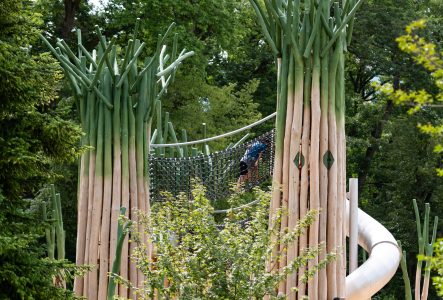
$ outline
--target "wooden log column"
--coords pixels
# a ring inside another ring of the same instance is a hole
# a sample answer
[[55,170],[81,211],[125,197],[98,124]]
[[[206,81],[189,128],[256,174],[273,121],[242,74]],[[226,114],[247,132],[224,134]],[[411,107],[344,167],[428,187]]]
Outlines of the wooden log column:
[[[344,206],[346,187],[345,91],[344,82],[345,53],[351,40],[354,16],[363,0],[322,0],[318,1],[310,0],[250,0],[265,38],[275,55],[278,73],[275,159],[273,179],[273,192],[270,207],[270,228],[279,226],[282,233],[293,230],[299,220],[305,216],[308,210],[313,209],[320,211],[318,218],[302,236],[288,245],[279,244],[274,250],[267,264],[267,270],[272,273],[277,263],[281,271],[307,248],[317,246],[320,242],[324,247],[319,256],[309,261],[287,277],[276,289],[277,294],[286,294],[288,299],[300,299],[306,295],[311,299],[321,299],[345,298],[346,257],[345,253],[346,241],[344,229]],[[317,268],[332,251],[336,253],[336,259],[314,275],[312,279],[306,283],[304,279],[309,272]],[[282,218],[279,224],[274,224],[276,213],[280,208],[288,212]],[[273,243],[278,239],[274,236]]]
[[[42,36],[43,41],[59,61],[72,90],[78,109],[82,126],[85,133],[81,143],[91,148],[81,156],[79,168],[77,252],[76,264],[94,266],[84,278],[76,277],[74,283],[74,291],[79,296],[84,296],[90,300],[107,298],[108,290],[108,274],[112,269],[117,247],[117,222],[121,206],[126,208],[126,216],[135,221],[137,220],[137,210],[150,213],[147,157],[150,140],[151,125],[156,107],[160,107],[160,99],[173,79],[177,68],[183,60],[192,55],[194,52],[177,52],[177,36],[173,40],[170,54],[166,55],[166,42],[174,25],[173,23],[164,35],[160,36],[157,47],[153,53],[143,61],[140,58],[146,45],[137,39],[138,21],[131,40],[126,47],[118,48],[114,43],[116,39],[107,40],[96,25],[96,31],[99,41],[97,48],[90,53],[82,44],[81,32],[77,30],[78,40],[78,47],[76,55],[64,41],[59,39],[54,47]],[[123,241],[121,253],[120,275],[127,279],[136,287],[143,285],[143,276],[130,259],[131,252],[135,247],[127,238]],[[133,299],[137,298],[133,291],[116,285],[116,295]],[[152,247],[148,244],[148,238],[138,231],[147,246],[148,256]],[[125,53],[121,60],[117,57],[119,53]]]

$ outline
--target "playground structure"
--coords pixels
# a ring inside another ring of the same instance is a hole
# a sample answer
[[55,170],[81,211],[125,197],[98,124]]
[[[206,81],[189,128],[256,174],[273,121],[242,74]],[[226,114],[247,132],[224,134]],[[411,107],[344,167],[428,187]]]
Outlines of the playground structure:
[[[349,186],[348,199],[344,199],[345,211],[344,230],[349,239],[349,249],[348,253],[349,261],[348,274],[345,279],[345,295],[343,299],[357,300],[362,299],[368,299],[384,287],[394,275],[400,262],[401,254],[397,242],[390,232],[377,221],[358,208],[358,179],[350,179]],[[244,143],[232,149],[228,149],[209,155],[203,154],[180,159],[174,158],[151,157],[150,163],[151,177],[151,201],[161,201],[159,190],[163,190],[158,186],[162,186],[164,190],[177,194],[181,192],[187,194],[191,192],[192,178],[207,178],[201,182],[207,189],[207,197],[215,202],[218,199],[226,197],[232,192],[229,188],[229,181],[224,181],[221,186],[217,177],[208,176],[208,163],[214,155],[220,160],[227,163],[224,167],[224,176],[235,179],[239,172],[238,167],[239,155],[232,155],[232,151],[243,153],[249,144],[261,139],[269,137],[269,133]],[[189,146],[207,142],[233,134],[237,134],[252,127],[247,125],[246,127],[218,136],[195,141],[166,144],[151,144],[152,148]],[[261,180],[271,177],[273,172],[267,173],[273,163],[266,158],[261,163],[265,171],[261,175]],[[370,256],[362,265],[358,267],[358,248],[359,244]],[[180,181],[175,181],[177,174],[181,170],[187,170],[187,174],[182,174]],[[272,157],[274,147],[270,147],[268,157]],[[255,124],[259,124],[270,117],[266,117]],[[256,181],[251,183],[250,187],[260,183]],[[227,210],[216,210],[216,214]],[[221,190],[214,190],[215,185]],[[231,167],[234,161],[236,168]],[[190,173],[191,166],[195,167]],[[227,175],[228,171],[232,175]]]
[[[346,199],[346,146],[344,126],[344,53],[351,39],[354,15],[363,0],[324,1],[266,1],[264,9],[259,1],[251,0],[265,37],[275,55],[278,72],[276,130],[261,138],[272,138],[274,145],[262,159],[263,170],[259,177],[264,179],[272,175],[272,199],[270,207],[270,223],[279,207],[286,209],[288,214],[279,225],[282,231],[293,228],[298,220],[304,217],[309,209],[321,209],[320,217],[309,229],[308,233],[285,249],[273,249],[273,259],[267,263],[267,271],[271,272],[271,265],[278,263],[281,270],[306,247],[326,243],[326,249],[307,266],[290,275],[278,287],[278,293],[290,294],[288,299],[295,300],[307,296],[311,299],[366,299],[382,288],[395,272],[401,256],[395,240],[386,229],[355,206],[355,183],[350,185],[351,203],[348,210]],[[238,164],[247,147],[246,137],[219,153],[211,153],[207,144],[212,138],[187,143],[185,132],[180,143],[167,116],[162,128],[161,99],[181,62],[193,53],[183,50],[179,54],[176,35],[173,40],[171,53],[167,55],[165,46],[173,26],[159,38],[158,44],[152,55],[141,63],[139,57],[146,45],[137,39],[137,26],[127,47],[119,48],[114,44],[115,38],[108,41],[96,27],[100,42],[96,50],[89,53],[82,44],[79,30],[77,55],[63,40],[58,40],[56,49],[42,37],[48,47],[60,63],[70,84],[79,110],[82,127],[85,133],[82,143],[94,147],[82,155],[79,174],[77,253],[76,263],[98,266],[82,278],[75,278],[74,291],[90,299],[105,299],[108,288],[107,274],[112,268],[112,261],[117,245],[117,220],[121,207],[127,207],[126,216],[137,222],[136,210],[150,211],[150,190],[155,199],[166,184],[171,193],[188,192],[190,178],[197,177],[209,184],[213,199],[229,193],[227,188],[239,175]],[[137,286],[142,285],[144,278],[128,258],[133,246],[126,238],[122,246],[121,275]],[[299,278],[332,251],[337,251],[337,260],[331,263],[296,293],[289,293]],[[368,261],[356,269],[356,241],[370,253]],[[350,272],[347,277],[346,234],[350,235]],[[132,291],[117,285],[117,295],[133,298]],[[198,142],[205,143],[202,153],[188,148]],[[276,261],[278,251],[287,251],[287,261]],[[159,174],[163,172],[172,177],[164,184]],[[143,236],[149,256],[152,250],[147,238]],[[172,140],[173,144],[165,144],[167,133]],[[251,126],[221,136],[241,132]],[[156,113],[157,128],[153,128]],[[123,59],[117,58],[124,52]]]

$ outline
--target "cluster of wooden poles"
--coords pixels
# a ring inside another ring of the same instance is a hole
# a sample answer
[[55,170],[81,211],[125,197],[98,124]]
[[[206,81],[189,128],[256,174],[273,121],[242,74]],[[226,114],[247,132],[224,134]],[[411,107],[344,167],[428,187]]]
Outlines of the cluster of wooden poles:
[[[143,61],[139,58],[145,49],[145,44],[137,40],[138,20],[133,36],[126,47],[115,46],[115,37],[109,41],[101,33],[97,26],[96,31],[99,38],[97,49],[90,52],[82,45],[81,32],[77,30],[78,40],[78,48],[75,54],[63,40],[57,40],[55,49],[42,35],[41,37],[53,54],[58,59],[71,86],[85,134],[81,144],[92,147],[81,156],[79,175],[78,224],[76,254],[76,265],[88,264],[96,267],[83,278],[75,278],[74,287],[75,294],[84,296],[88,299],[106,299],[108,284],[108,273],[111,269],[116,250],[117,240],[117,227],[120,207],[128,207],[126,216],[137,222],[136,209],[149,212],[149,195],[147,171],[147,154],[149,150],[151,124],[155,110],[160,104],[160,97],[164,94],[169,83],[173,81],[176,69],[184,59],[194,54],[185,50],[177,53],[177,35],[174,36],[171,53],[167,55],[165,43],[172,30],[173,25],[160,37],[154,53]],[[143,280],[142,274],[129,259],[130,250],[136,246],[126,238],[122,246],[120,275],[136,286],[140,286]],[[119,285],[117,295],[133,298],[133,292]],[[147,245],[147,236],[141,236]]]
[[[345,93],[344,84],[344,54],[351,39],[354,15],[363,0],[342,0],[338,1],[326,0],[251,0],[266,40],[275,54],[278,68],[278,84],[275,161],[273,179],[273,193],[271,205],[270,226],[279,226],[282,232],[293,229],[299,219],[304,217],[309,209],[320,209],[319,219],[309,228],[307,233],[287,247],[282,245],[274,250],[272,258],[267,265],[269,271],[274,269],[277,264],[281,270],[290,262],[294,260],[303,249],[325,243],[325,248],[318,257],[310,262],[306,268],[310,269],[325,258],[327,252],[337,252],[337,259],[322,270],[306,285],[298,281],[307,270],[301,267],[297,274],[288,275],[287,280],[278,286],[279,293],[287,294],[289,299],[301,299],[307,295],[311,299],[332,299],[336,297],[345,298],[346,257],[345,253],[346,239],[344,228],[344,221],[346,189]],[[273,224],[274,214],[280,207],[288,211],[287,216],[283,217],[280,224]],[[298,287],[298,293],[293,292],[292,287]]]
[[[52,260],[56,258],[59,260],[65,259],[65,232],[63,224],[63,219],[61,205],[60,194],[55,192],[55,186],[52,184],[47,188],[47,192],[49,195],[45,201],[41,203],[42,212],[43,220],[46,222],[51,221],[51,226],[45,230],[45,234],[47,246],[48,258]],[[57,252],[57,255],[54,254]]]

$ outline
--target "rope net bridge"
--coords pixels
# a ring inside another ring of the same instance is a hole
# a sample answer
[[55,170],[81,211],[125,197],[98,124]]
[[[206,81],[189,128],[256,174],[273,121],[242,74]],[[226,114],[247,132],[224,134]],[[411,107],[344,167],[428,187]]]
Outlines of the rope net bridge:
[[[150,196],[152,201],[163,201],[162,192],[168,192],[175,196],[181,193],[191,196],[192,185],[195,180],[199,180],[206,188],[206,195],[208,199],[214,202],[218,200],[227,198],[231,193],[233,188],[240,182],[245,190],[249,190],[256,186],[268,181],[272,178],[273,165],[274,161],[274,129],[254,139],[231,148],[221,151],[215,152],[209,155],[201,154],[197,156],[177,158],[160,157],[153,154],[149,154]],[[249,174],[247,178],[241,179],[241,170],[240,163],[249,149],[258,144],[266,145],[266,148],[262,151],[256,166],[249,169]]]

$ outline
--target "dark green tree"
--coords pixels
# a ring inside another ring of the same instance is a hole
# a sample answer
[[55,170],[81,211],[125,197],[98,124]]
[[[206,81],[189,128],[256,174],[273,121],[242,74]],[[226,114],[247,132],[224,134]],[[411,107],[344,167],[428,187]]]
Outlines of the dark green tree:
[[162,32],[174,21],[177,25],[175,30],[179,37],[179,45],[195,52],[195,56],[188,60],[186,73],[195,72],[204,73],[209,62],[223,51],[229,51],[236,48],[244,33],[242,15],[246,1],[225,0],[221,1],[205,0],[199,1],[187,0],[183,1],[167,0],[163,1],[155,0],[138,0],[134,1],[120,0],[111,0],[105,8],[104,13],[108,22],[105,29],[107,35],[116,34],[126,40],[132,32],[137,17],[141,18],[140,31],[142,35],[140,39],[146,42],[149,50],[156,47],[157,37]]
[[61,117],[62,113],[57,108],[57,95],[61,73],[55,61],[46,54],[35,54],[32,47],[38,38],[38,29],[42,22],[39,16],[31,10],[32,1],[0,1],[0,170],[0,220],[5,226],[0,227],[0,299],[59,299],[69,296],[68,292],[53,285],[53,276],[59,272],[62,265],[45,259],[45,252],[40,239],[43,235],[45,226],[38,211],[30,209],[33,201],[24,199],[34,197],[43,184],[55,179],[57,175],[53,170],[53,165],[75,159],[79,151],[78,143],[81,132],[77,126]]
[[93,28],[94,24],[104,25],[104,20],[102,15],[99,11],[95,11],[91,1],[83,0],[36,0],[34,10],[40,13],[44,22],[45,31],[50,34],[49,39],[62,38],[70,45],[76,45],[77,41],[76,35],[74,29],[79,28],[83,31],[83,44],[90,47],[95,46],[98,41],[95,35],[88,29]]
[[423,16],[430,7],[423,1],[412,1],[408,0],[394,1],[390,0],[376,1],[369,0],[365,2],[357,14],[353,38],[355,42],[349,48],[349,61],[347,73],[348,77],[348,94],[359,95],[361,102],[377,102],[379,109],[371,125],[370,132],[370,143],[362,150],[364,154],[359,161],[359,188],[363,188],[372,167],[372,161],[378,149],[384,131],[385,125],[395,113],[393,102],[389,99],[380,99],[372,86],[372,81],[392,82],[394,89],[398,89],[404,86],[415,87],[427,86],[430,82],[429,77],[423,68],[412,67],[412,60],[399,49],[395,39],[402,34],[405,26],[414,20]]
[[[441,165],[439,154],[433,152],[434,141],[417,128],[417,124],[430,122],[434,124],[440,123],[442,118],[441,111],[429,108],[424,109],[410,118],[405,114],[410,107],[395,106],[393,100],[376,91],[372,85],[373,81],[382,83],[390,82],[393,90],[416,90],[425,89],[432,93],[436,88],[430,75],[424,68],[413,63],[413,59],[398,48],[396,38],[404,33],[404,29],[411,21],[426,16],[431,24],[424,34],[432,41],[441,41],[440,31],[442,18],[441,11],[441,1],[397,1],[366,1],[356,20],[358,25],[354,36],[356,40],[349,49],[349,59],[347,96],[348,177],[358,177],[360,181],[361,207],[389,229],[408,251],[408,257],[412,258],[416,256],[417,243],[413,220],[412,199],[416,198],[421,209],[426,201],[432,204],[432,215],[442,215],[443,209],[440,200],[443,196],[441,188],[442,180],[435,176],[435,169]],[[399,299],[404,297],[400,272],[382,292],[383,296],[389,295]],[[411,273],[415,272],[415,261],[410,258],[408,267]],[[436,299],[435,291],[431,289],[429,299]]]

